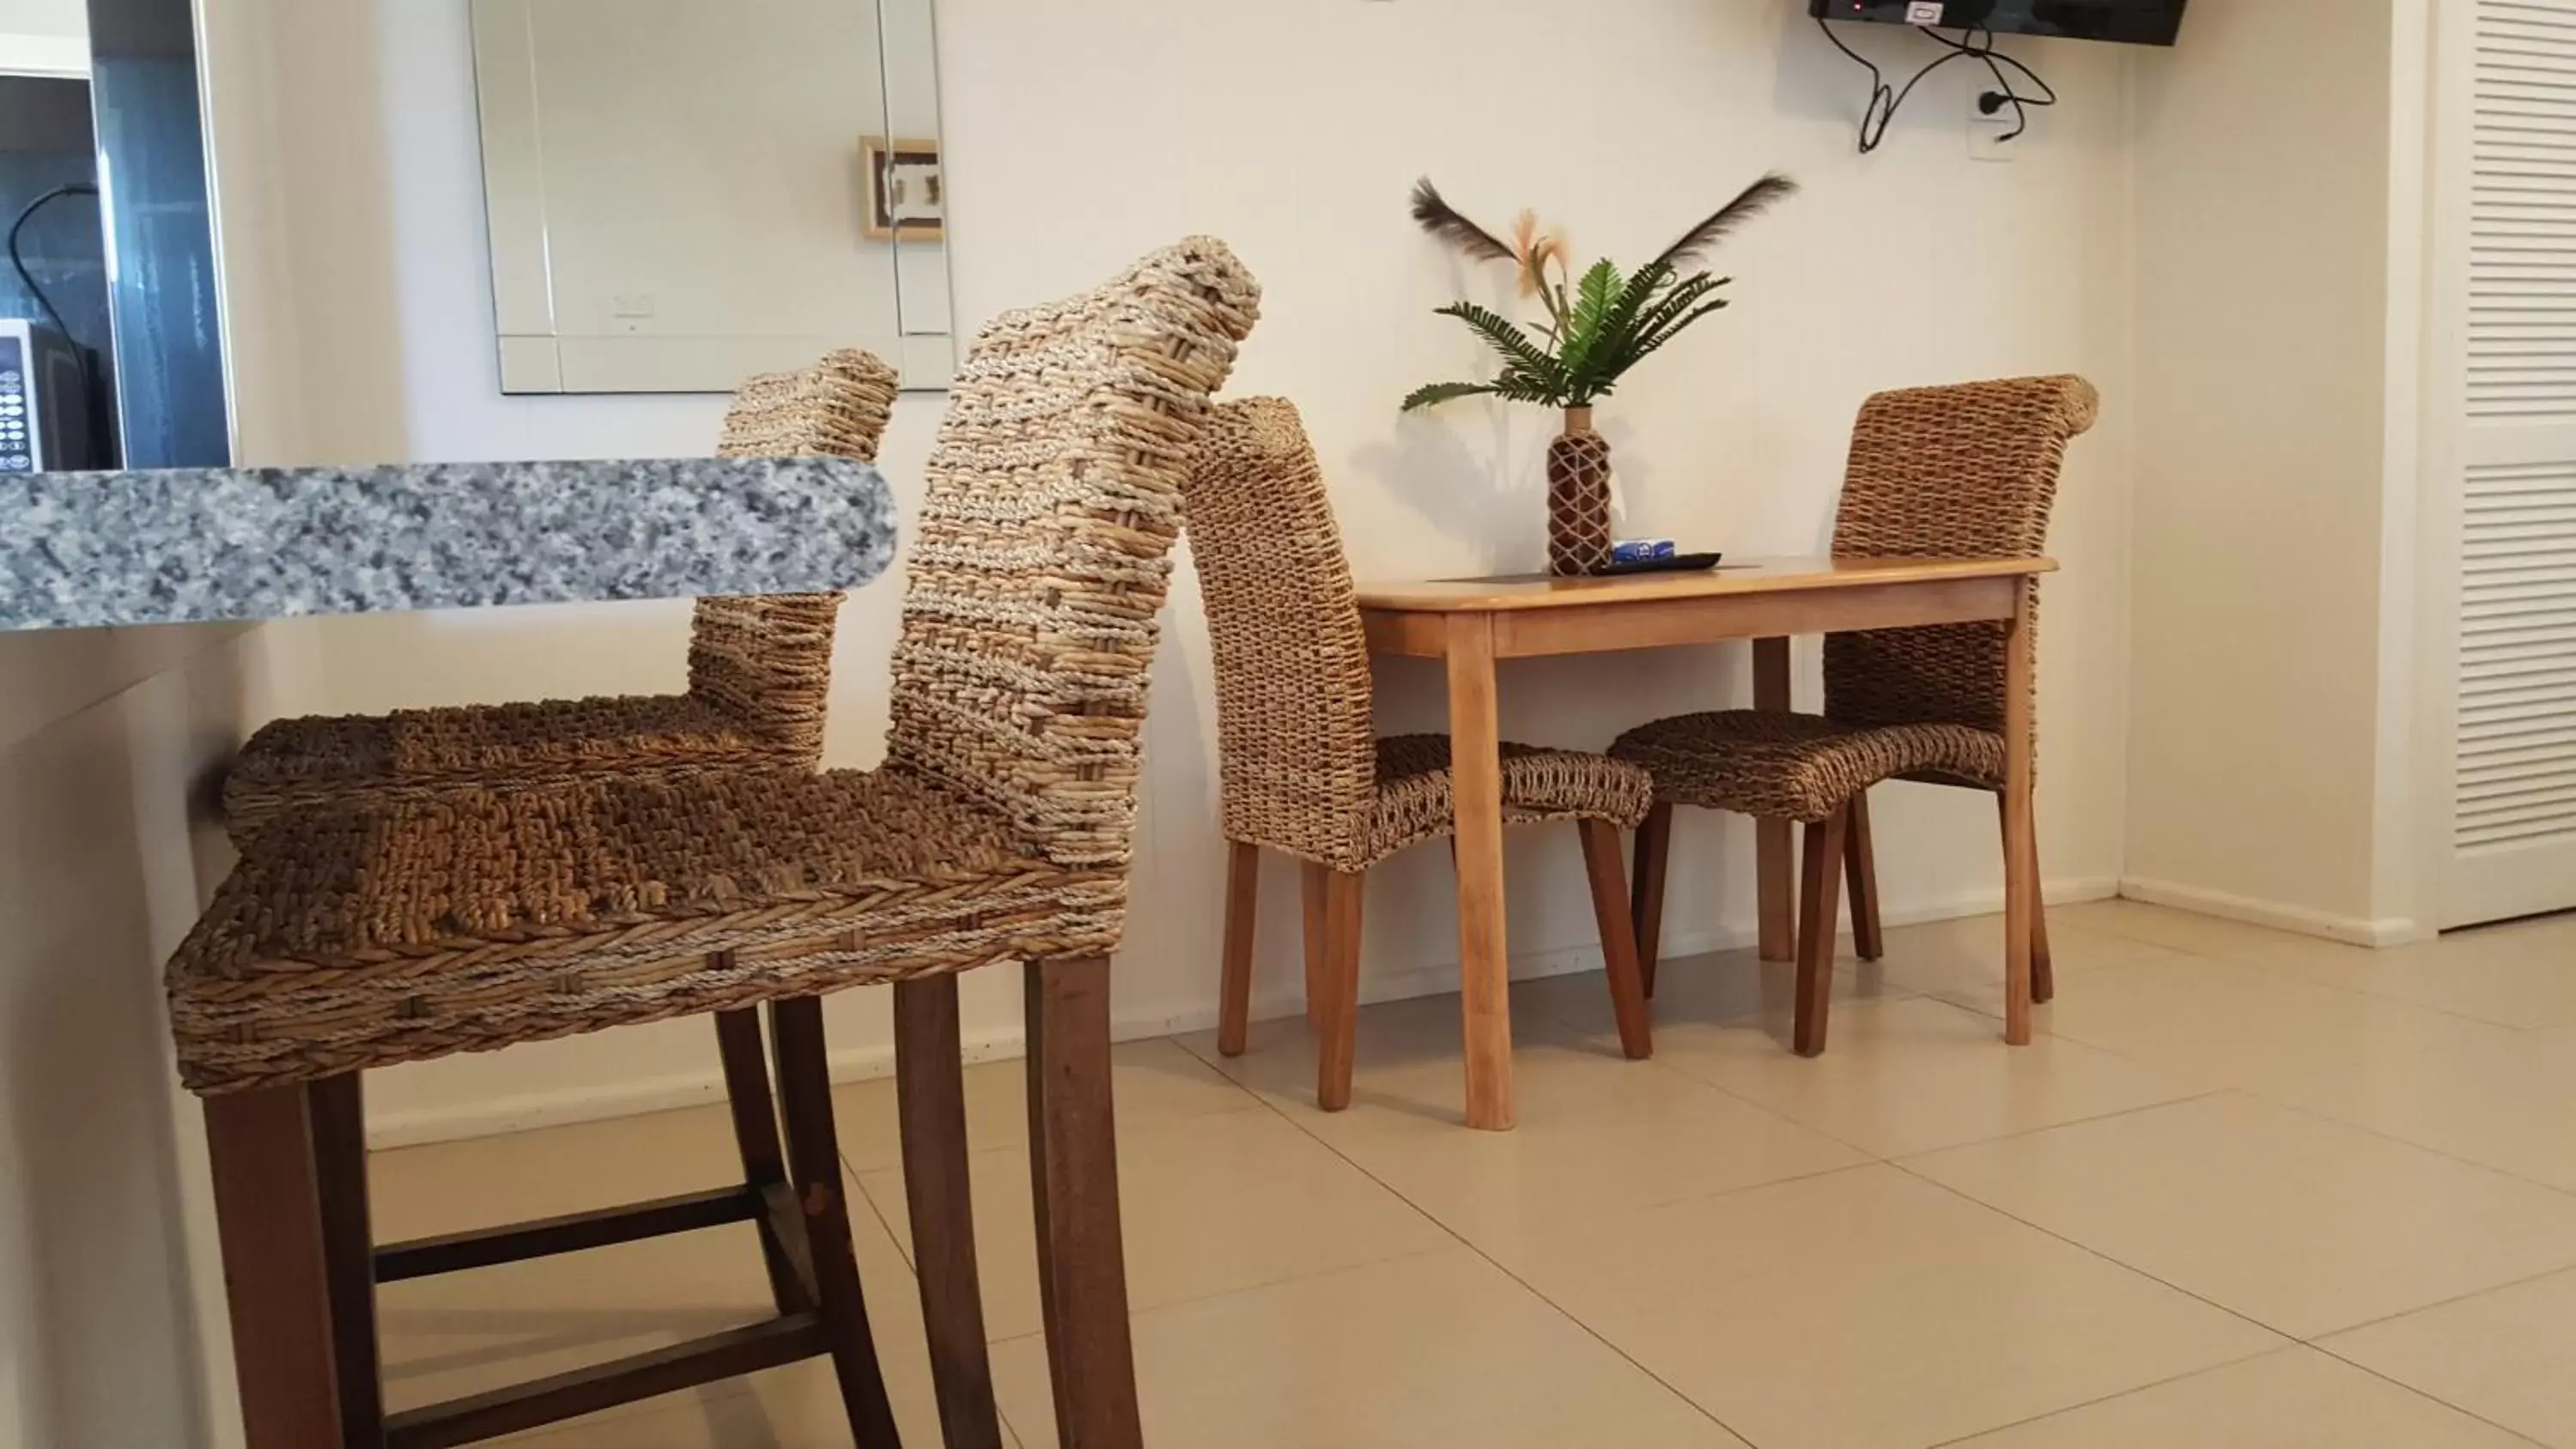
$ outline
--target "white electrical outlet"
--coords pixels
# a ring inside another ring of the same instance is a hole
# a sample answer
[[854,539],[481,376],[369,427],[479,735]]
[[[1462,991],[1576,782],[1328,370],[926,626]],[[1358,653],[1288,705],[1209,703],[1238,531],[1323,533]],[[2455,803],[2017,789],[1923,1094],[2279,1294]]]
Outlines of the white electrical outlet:
[[2007,164],[2018,159],[2017,148],[2027,141],[2028,133],[2009,141],[2005,140],[2020,122],[2015,107],[2007,102],[1988,115],[1981,108],[1981,98],[1990,87],[1972,84],[1968,91],[1966,142],[1970,159]]

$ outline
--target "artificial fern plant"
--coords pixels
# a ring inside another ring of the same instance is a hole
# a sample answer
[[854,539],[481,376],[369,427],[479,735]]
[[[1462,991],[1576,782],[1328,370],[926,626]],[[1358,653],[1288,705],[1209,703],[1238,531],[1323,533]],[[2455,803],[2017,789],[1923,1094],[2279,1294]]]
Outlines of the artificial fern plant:
[[1522,212],[1513,243],[1506,243],[1450,207],[1427,177],[1417,182],[1410,202],[1415,221],[1474,260],[1512,261],[1519,272],[1522,295],[1538,297],[1546,318],[1536,334],[1489,308],[1462,301],[1435,310],[1463,321],[1496,350],[1502,367],[1489,382],[1439,382],[1416,389],[1401,404],[1407,410],[1477,394],[1562,408],[1587,408],[1614,389],[1625,373],[1697,321],[1729,305],[1719,291],[1731,281],[1695,267],[1702,255],[1732,230],[1797,189],[1791,180],[1773,173],[1758,180],[1632,274],[1606,258],[1596,262],[1577,279],[1569,277],[1569,249],[1562,231],[1541,231],[1534,213]]

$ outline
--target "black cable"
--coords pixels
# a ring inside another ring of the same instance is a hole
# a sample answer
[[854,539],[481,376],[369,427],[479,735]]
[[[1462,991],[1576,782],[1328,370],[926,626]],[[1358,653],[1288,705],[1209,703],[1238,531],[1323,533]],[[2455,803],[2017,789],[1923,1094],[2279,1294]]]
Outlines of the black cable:
[[72,182],[54,188],[37,197],[21,209],[7,232],[7,250],[10,262],[28,291],[43,310],[55,330],[71,339],[71,332],[58,309],[28,267],[21,251],[21,236],[29,221],[46,205],[65,196],[87,194],[95,197],[100,191],[94,183]]
[[[2027,65],[1994,49],[1992,30],[1983,30],[1985,40],[1978,41],[1979,28],[1965,28],[1957,41],[1926,26],[1912,27],[1946,48],[1946,53],[1923,66],[1901,89],[1890,88],[1878,66],[1844,43],[1822,15],[1815,21],[1831,45],[1870,73],[1871,94],[1859,126],[1859,150],[1863,155],[1877,150],[1898,110],[1916,87],[1933,72],[1956,59],[1975,59],[1985,64],[2001,90],[1985,93],[1996,102],[1985,110],[1989,115],[2007,103],[2015,107],[2016,125],[2002,140],[2015,140],[2028,129],[2027,107],[2055,105],[2058,99],[2053,89]],[[2003,72],[2006,65],[2025,76],[2045,94],[2041,97],[2022,96]]]
[[104,387],[97,351],[81,343],[72,333],[55,304],[27,266],[21,248],[22,232],[39,210],[55,200],[72,195],[100,196],[99,188],[91,182],[75,182],[63,184],[35,198],[22,208],[8,230],[6,246],[9,260],[23,283],[58,332],[68,341],[78,364],[85,413],[89,423],[90,467],[112,467],[116,450],[109,420],[111,403],[103,397]]
[[[1984,62],[1999,88],[1979,97],[1982,112],[1990,116],[2009,103],[2015,110],[2015,127],[1999,140],[2009,142],[2024,134],[2028,127],[2028,106],[2054,106],[2059,100],[2052,87],[2029,66],[1994,49],[1992,29],[1983,29],[1984,41],[1976,42],[1980,27],[1965,28],[1961,40],[1954,40],[1926,27],[1917,27],[1936,42],[1952,49],[1956,56],[1966,56]],[[2004,73],[2003,66],[2010,66],[2038,86],[2043,95],[2035,97],[2021,95]]]

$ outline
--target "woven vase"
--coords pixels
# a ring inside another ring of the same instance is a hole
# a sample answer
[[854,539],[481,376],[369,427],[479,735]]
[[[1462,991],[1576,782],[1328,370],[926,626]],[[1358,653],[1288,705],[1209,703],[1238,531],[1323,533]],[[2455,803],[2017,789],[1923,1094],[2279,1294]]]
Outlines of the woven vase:
[[1586,576],[1604,572],[1612,558],[1610,446],[1592,427],[1590,406],[1566,408],[1563,432],[1551,441],[1547,452],[1549,573],[1558,576]]

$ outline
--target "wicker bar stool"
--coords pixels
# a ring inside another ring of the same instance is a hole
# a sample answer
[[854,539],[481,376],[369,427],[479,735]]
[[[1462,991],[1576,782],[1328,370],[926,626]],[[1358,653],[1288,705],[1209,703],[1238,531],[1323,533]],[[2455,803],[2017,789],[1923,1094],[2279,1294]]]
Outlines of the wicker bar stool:
[[[1214,648],[1220,739],[1223,827],[1229,850],[1219,1042],[1226,1056],[1246,1049],[1260,852],[1265,847],[1302,860],[1308,1015],[1319,1039],[1317,1097],[1325,1111],[1343,1110],[1351,1100],[1363,888],[1367,870],[1406,847],[1451,834],[1454,811],[1447,736],[1376,737],[1369,653],[1351,574],[1314,450],[1292,403],[1262,396],[1218,405],[1191,469],[1187,498],[1189,532]],[[1623,1051],[1633,1059],[1651,1055],[1651,1027],[1629,914],[1617,831],[1639,825],[1652,802],[1652,779],[1642,768],[1598,755],[1503,744],[1503,801],[1507,823],[1572,821],[1580,832]]]
[[[1903,779],[1993,792],[2005,799],[2006,624],[1980,623],[1827,635],[1823,716],[1740,710],[1676,716],[1630,730],[1611,752],[1654,773],[1657,805],[1638,837],[1638,876],[1659,883],[1665,872],[1672,806],[1686,804],[1805,824],[1793,1045],[1804,1056],[1824,1050],[1841,879],[1848,875],[1858,953],[1870,960],[1882,955],[1867,807],[1867,788],[1886,779]],[[1832,545],[1837,556],[2036,556],[2042,553],[2065,448],[2095,421],[2099,396],[2081,377],[2054,376],[1895,391],[1871,397],[1858,418]],[[2033,911],[2033,999],[2053,996],[2044,913]],[[1661,892],[1639,891],[1640,914]],[[1640,937],[1655,939],[1655,927],[1640,921]],[[2035,620],[2037,579],[2027,584]]]
[[[999,1445],[973,1248],[955,974],[1020,962],[1028,980],[1031,1142],[1042,1309],[1062,1442],[1117,1449],[1140,1441],[1121,1252],[1109,1075],[1108,959],[1123,931],[1144,694],[1189,451],[1257,309],[1257,287],[1221,243],[1199,237],[1156,253],[1093,294],[999,318],[979,335],[952,394],[913,543],[886,764],[872,772],[746,767],[347,799],[284,811],[258,832],[169,967],[169,997],[182,1081],[204,1096],[244,1415],[251,1449],[460,1444],[803,1358],[831,1357],[859,1445],[897,1443],[855,1269],[831,1110],[819,996],[848,986],[893,983],[905,1178],[943,1436],[949,1446]],[[358,1074],[368,1068],[766,1002],[774,1041],[782,1147],[753,1019],[740,1013],[752,1049],[726,1059],[745,1179],[709,1193],[419,1243],[374,1246],[368,1226]],[[459,1402],[383,1414],[372,1315],[377,1282],[743,1221],[758,1227],[779,1315],[769,1321]]]
[[[687,693],[407,710],[376,716],[311,716],[272,721],[250,736],[225,774],[223,798],[227,829],[240,843],[285,809],[358,797],[393,798],[469,786],[541,785],[587,775],[677,774],[756,763],[813,766],[819,764],[834,630],[841,594],[703,599],[694,606]],[[726,456],[831,455],[873,461],[897,391],[897,373],[872,353],[845,348],[800,371],[752,377],[739,391],[725,419],[719,453]]]

